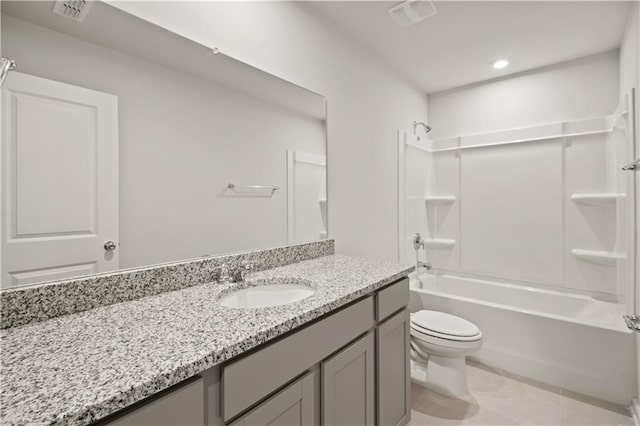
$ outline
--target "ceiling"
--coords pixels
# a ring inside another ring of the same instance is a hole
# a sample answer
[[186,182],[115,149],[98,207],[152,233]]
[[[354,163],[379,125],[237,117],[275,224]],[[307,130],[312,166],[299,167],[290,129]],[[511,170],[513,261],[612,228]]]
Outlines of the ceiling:
[[[431,93],[499,77],[618,48],[621,41],[631,2],[620,1],[434,1],[438,14],[404,29],[393,22],[386,11],[399,1],[317,1],[306,4],[313,13],[322,17],[390,64],[427,93]],[[508,57],[512,63],[504,70],[496,70],[490,65],[495,59]]]

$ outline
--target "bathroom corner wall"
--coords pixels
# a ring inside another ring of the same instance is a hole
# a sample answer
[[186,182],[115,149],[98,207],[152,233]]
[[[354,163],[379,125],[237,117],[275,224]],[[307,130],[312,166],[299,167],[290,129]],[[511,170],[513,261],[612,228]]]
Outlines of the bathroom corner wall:
[[424,93],[403,80],[394,72],[364,49],[314,15],[310,8],[291,2],[110,2],[114,6],[206,45],[219,47],[226,54],[326,96],[328,100],[328,111],[329,235],[336,240],[336,252],[344,254],[396,259],[397,253],[397,129],[408,130],[413,119],[427,120],[427,101]]

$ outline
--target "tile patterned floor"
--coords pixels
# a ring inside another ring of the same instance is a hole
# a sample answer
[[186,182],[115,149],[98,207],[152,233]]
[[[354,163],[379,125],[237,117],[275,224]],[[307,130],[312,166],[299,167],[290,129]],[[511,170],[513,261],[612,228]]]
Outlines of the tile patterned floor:
[[634,422],[625,408],[538,383],[478,364],[468,363],[469,394],[461,398],[449,398],[412,384],[412,426],[461,425],[534,425],[633,426]]

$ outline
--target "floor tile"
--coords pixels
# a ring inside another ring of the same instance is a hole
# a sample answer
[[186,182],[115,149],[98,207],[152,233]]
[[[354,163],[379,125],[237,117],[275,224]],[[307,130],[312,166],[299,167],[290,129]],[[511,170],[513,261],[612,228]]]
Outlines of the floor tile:
[[[486,381],[494,386],[491,391],[481,391],[474,386],[470,390],[482,408],[524,424],[535,425],[558,425],[560,420],[560,405],[561,395],[503,376],[499,376]],[[470,377],[474,377],[473,368],[470,368]],[[493,373],[483,372],[490,377]],[[500,383],[500,387],[494,387],[496,383]]]
[[555,425],[606,426],[633,426],[633,421],[625,408],[546,385],[493,368],[470,362],[468,369],[469,394],[459,398],[447,397],[412,383],[412,420],[410,425],[417,426],[446,425]]
[[520,425],[519,423],[511,419],[505,418],[488,410],[479,409],[469,414],[468,418],[458,419],[445,418],[422,413],[417,411],[412,411],[412,419],[409,424],[413,426],[437,426],[464,425],[511,426]]
[[563,397],[561,401],[561,410],[560,425],[601,426],[632,426],[634,423],[631,417],[612,410],[608,409],[569,397]]
[[441,395],[435,392],[427,390],[422,396],[418,403],[413,406],[413,410],[426,416],[445,420],[460,421],[472,418],[477,414],[480,409],[478,403],[472,395],[468,395],[458,398],[453,398]]
[[425,388],[414,383],[412,383],[411,386],[411,408],[412,408],[419,402],[421,398],[427,391]]

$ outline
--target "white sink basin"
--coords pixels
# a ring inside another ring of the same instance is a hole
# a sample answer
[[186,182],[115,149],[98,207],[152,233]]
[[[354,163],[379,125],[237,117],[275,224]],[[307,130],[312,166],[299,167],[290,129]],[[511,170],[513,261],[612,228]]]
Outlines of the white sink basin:
[[237,290],[222,297],[219,301],[221,305],[231,308],[260,308],[284,305],[299,301],[312,295],[315,293],[315,289],[307,285],[283,281],[279,281],[253,285],[249,287]]

